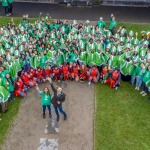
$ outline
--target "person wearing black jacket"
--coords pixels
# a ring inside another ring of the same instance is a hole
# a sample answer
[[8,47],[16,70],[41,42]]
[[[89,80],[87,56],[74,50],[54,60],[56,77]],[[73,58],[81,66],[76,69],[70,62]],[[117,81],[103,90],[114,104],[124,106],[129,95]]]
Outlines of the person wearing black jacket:
[[59,121],[59,114],[58,109],[64,116],[64,120],[67,120],[67,116],[62,107],[62,104],[65,100],[66,94],[64,93],[63,92],[61,87],[59,87],[56,89],[53,84],[51,78],[47,78],[48,81],[49,79],[51,87],[54,93],[54,94],[51,101],[54,107],[55,112],[57,116],[57,121]]

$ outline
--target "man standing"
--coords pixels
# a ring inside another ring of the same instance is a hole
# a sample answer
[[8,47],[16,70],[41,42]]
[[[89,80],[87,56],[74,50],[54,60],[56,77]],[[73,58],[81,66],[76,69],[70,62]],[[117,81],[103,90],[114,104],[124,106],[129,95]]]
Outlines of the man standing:
[[63,92],[61,87],[59,87],[56,89],[53,84],[51,78],[47,78],[48,81],[50,81],[50,84],[52,89],[54,93],[53,97],[52,98],[52,103],[54,107],[55,112],[57,116],[57,121],[59,121],[59,114],[58,109],[64,116],[64,120],[67,120],[67,116],[62,107],[62,104],[65,100],[66,94],[64,93]]
[[1,0],[2,4],[3,8],[4,6],[5,11],[5,15],[8,16],[9,16],[9,10],[8,1],[6,0]]
[[13,14],[12,13],[13,5],[13,0],[6,0],[8,1],[9,11],[9,15]]

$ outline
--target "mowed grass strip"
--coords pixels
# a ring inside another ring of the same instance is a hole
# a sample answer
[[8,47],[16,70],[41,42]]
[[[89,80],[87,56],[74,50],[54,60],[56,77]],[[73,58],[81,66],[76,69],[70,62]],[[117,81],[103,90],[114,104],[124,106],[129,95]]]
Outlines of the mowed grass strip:
[[150,102],[148,102],[148,96],[144,97],[141,96],[139,91],[134,90],[134,86],[129,85],[129,83],[121,82],[121,86],[118,90],[112,89],[110,89],[108,85],[102,84],[101,83],[97,84],[95,89],[96,91],[96,106],[95,131],[95,150],[149,150],[150,148],[150,139],[149,141],[150,133]]
[[15,98],[14,102],[8,103],[8,111],[4,113],[3,114],[0,109],[0,113],[0,150],[3,143],[5,140],[6,134],[7,136],[8,131],[12,124],[15,118],[18,113],[20,104],[21,102],[21,98]]

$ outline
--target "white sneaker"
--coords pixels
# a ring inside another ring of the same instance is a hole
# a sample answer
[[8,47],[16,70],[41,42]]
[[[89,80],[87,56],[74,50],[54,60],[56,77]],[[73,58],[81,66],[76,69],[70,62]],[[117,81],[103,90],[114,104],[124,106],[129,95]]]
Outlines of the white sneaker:
[[9,16],[9,14],[6,14],[6,16]]
[[88,85],[91,85],[91,82],[88,82]]
[[135,90],[137,90],[137,87],[135,87]]
[[141,92],[140,93],[140,94],[144,94],[146,92],[143,91]]
[[118,88],[119,87],[114,88],[117,90]]
[[146,96],[147,94],[148,93],[144,93],[143,95],[142,93],[142,96]]
[[138,86],[137,90],[141,89],[139,88]]

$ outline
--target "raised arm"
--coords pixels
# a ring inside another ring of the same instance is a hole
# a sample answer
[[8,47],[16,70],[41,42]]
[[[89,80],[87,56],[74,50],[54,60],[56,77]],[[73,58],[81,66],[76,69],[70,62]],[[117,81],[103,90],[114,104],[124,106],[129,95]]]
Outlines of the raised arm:
[[51,78],[47,78],[47,79],[50,83],[52,89],[55,94],[57,91],[52,82],[52,79]]

